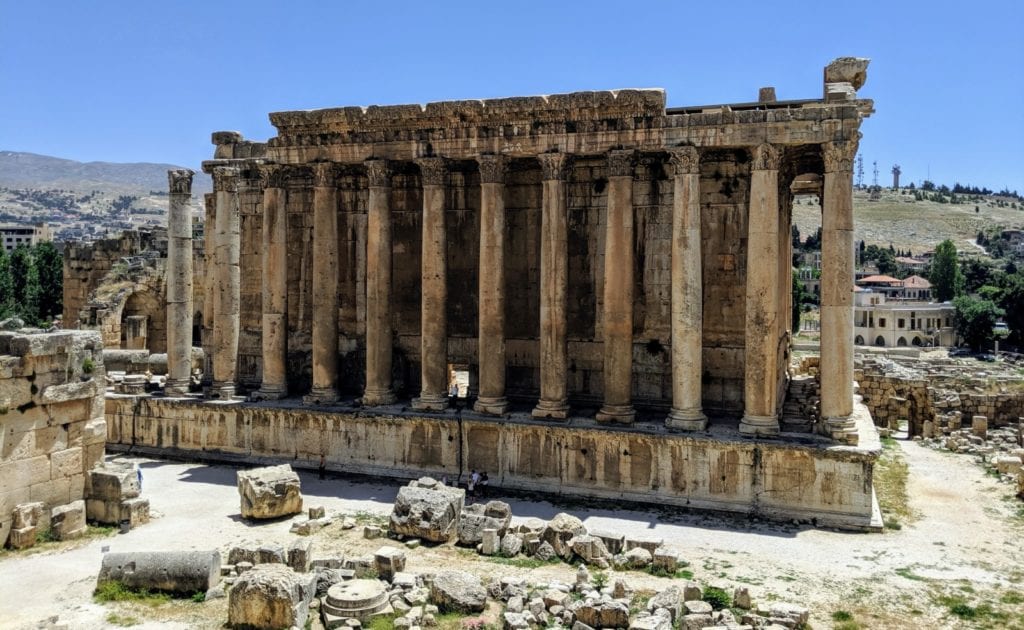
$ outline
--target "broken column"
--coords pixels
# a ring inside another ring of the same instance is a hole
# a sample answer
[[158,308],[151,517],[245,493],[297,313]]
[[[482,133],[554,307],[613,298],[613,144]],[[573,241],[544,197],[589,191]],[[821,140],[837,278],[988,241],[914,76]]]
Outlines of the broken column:
[[856,441],[855,425],[851,417],[853,410],[853,280],[854,276],[853,243],[852,170],[858,142],[854,139],[823,144],[823,155],[825,170],[823,194],[822,233],[821,318],[821,386],[820,413],[825,422],[825,430],[837,441]]
[[569,412],[567,392],[567,301],[568,279],[567,216],[566,181],[571,158],[563,153],[546,153],[538,156],[542,170],[543,186],[541,232],[540,278],[540,398],[532,413],[534,417],[543,418],[566,419]]
[[169,190],[168,223],[168,245],[166,275],[167,316],[167,353],[168,371],[164,390],[167,395],[182,396],[188,393],[190,384],[193,317],[193,266],[191,188],[194,171],[187,169],[168,170]]
[[749,207],[747,252],[745,345],[744,414],[739,427],[740,432],[747,435],[774,435],[780,431],[776,406],[777,390],[777,320],[779,316],[778,291],[778,230],[779,226],[778,175],[781,157],[778,148],[766,143],[752,149],[751,185]]
[[633,150],[616,150],[608,152],[608,173],[607,218],[605,231],[603,308],[604,382],[604,402],[595,419],[601,422],[633,423],[635,413],[631,403],[632,385],[632,360],[634,257],[633,230]]
[[213,179],[216,198],[216,212],[214,229],[216,289],[214,296],[214,309],[216,317],[213,323],[213,376],[210,395],[219,398],[231,398],[235,392],[240,321],[240,211],[237,190],[240,172],[238,168],[219,166],[213,168]]
[[421,395],[413,401],[412,406],[416,410],[442,411],[448,407],[447,321],[447,288],[446,283],[447,255],[445,227],[445,187],[447,176],[447,168],[443,158],[432,157],[415,160],[421,171],[423,198],[421,273]]
[[101,567],[97,580],[98,585],[107,582],[120,582],[130,590],[147,590],[184,595],[190,595],[200,592],[204,593],[220,581],[221,558],[218,550],[204,551],[163,551],[108,553],[103,556]]
[[366,160],[369,188],[367,222],[366,283],[366,385],[363,397],[363,404],[369,406],[387,405],[396,402],[392,387],[392,328],[391,293],[392,271],[392,223],[390,202],[391,194],[391,174],[386,160]]
[[671,341],[672,355],[672,407],[665,424],[671,428],[685,430],[704,430],[708,421],[702,410],[703,294],[700,199],[699,194],[699,155],[695,147],[681,147],[670,151],[670,161],[674,169],[673,206],[671,258],[672,298]]
[[263,399],[279,399],[287,394],[286,366],[287,344],[287,224],[284,184],[285,174],[281,166],[259,166],[263,198],[262,246],[262,381],[257,396]]
[[505,161],[502,155],[483,155],[478,158],[481,182],[479,292],[479,338],[478,351],[479,373],[479,394],[473,409],[478,412],[499,415],[507,411],[508,403],[505,397],[505,347],[504,330],[505,292],[504,279],[505,215],[504,189]]
[[313,259],[317,267],[312,279],[313,318],[312,323],[312,389],[304,399],[307,403],[320,404],[329,404],[337,401],[338,331],[338,250],[337,193],[334,180],[334,166],[330,163],[318,163],[313,165],[314,184],[313,207]]

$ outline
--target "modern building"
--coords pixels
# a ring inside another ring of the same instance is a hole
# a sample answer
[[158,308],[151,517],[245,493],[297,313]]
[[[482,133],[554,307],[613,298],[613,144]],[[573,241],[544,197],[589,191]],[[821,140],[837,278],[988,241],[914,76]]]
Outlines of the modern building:
[[855,345],[887,347],[926,346],[954,346],[955,336],[953,325],[955,309],[950,302],[932,303],[922,301],[890,300],[886,292],[855,287],[854,340]]
[[38,243],[46,241],[52,241],[52,232],[47,223],[39,223],[34,225],[14,224],[0,226],[0,237],[2,235],[3,245],[6,252],[11,252],[19,246],[23,245],[30,247]]

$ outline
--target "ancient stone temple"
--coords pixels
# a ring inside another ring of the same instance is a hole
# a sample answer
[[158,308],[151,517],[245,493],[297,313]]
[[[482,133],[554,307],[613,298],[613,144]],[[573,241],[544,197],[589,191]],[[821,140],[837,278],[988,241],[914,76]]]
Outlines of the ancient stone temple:
[[[762,89],[757,102],[669,109],[661,90],[627,90],[403,106],[351,107],[270,114],[278,134],[265,143],[251,142],[232,132],[214,133],[215,158],[203,164],[215,183],[207,205],[203,318],[213,329],[202,337],[211,362],[209,415],[195,414],[205,403],[150,400],[135,425],[113,423],[116,442],[316,460],[323,454],[334,469],[399,475],[422,471],[459,475],[474,467],[495,470],[501,485],[780,515],[800,514],[843,525],[866,526],[872,515],[871,469],[878,435],[860,435],[853,392],[852,299],[853,260],[852,167],[863,121],[873,104],[856,96],[866,77],[867,60],[843,58],[825,68],[822,98],[778,102],[771,88]],[[793,193],[817,192],[823,200],[820,416],[814,435],[793,436],[779,424],[788,382],[791,284],[790,218]],[[453,369],[468,372],[468,401],[457,406],[450,394]],[[172,432],[179,443],[167,444],[168,423],[201,422]],[[241,393],[264,402],[234,402]]]

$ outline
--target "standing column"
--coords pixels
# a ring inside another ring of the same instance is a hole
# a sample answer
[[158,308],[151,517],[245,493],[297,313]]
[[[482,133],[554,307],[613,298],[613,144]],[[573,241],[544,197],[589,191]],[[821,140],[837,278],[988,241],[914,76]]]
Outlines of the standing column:
[[315,267],[312,280],[313,311],[312,316],[312,389],[304,398],[305,402],[315,404],[330,404],[337,401],[338,329],[338,262],[337,193],[334,180],[334,166],[330,163],[318,163],[313,165],[314,184],[313,213],[313,262]]
[[191,187],[194,171],[188,169],[168,170],[169,190],[167,278],[167,352],[168,372],[164,390],[167,395],[182,396],[188,393],[190,384],[193,317],[193,269],[191,195]]
[[569,411],[567,388],[567,300],[568,278],[567,223],[567,198],[566,181],[570,166],[570,157],[563,153],[545,153],[538,156],[542,170],[543,184],[540,266],[541,270],[540,289],[540,400],[532,413],[533,417],[567,419]]
[[670,151],[670,161],[674,168],[673,209],[671,255],[671,310],[672,384],[673,406],[666,420],[667,427],[684,430],[704,430],[708,421],[702,410],[702,380],[703,320],[701,222],[699,187],[699,155],[696,147],[681,147]]
[[203,272],[202,276],[203,292],[202,324],[203,370],[201,382],[204,392],[211,392],[213,370],[212,366],[213,354],[213,328],[216,317],[217,270],[216,261],[216,194],[211,192],[203,195],[203,208],[204,212],[203,225],[204,238],[203,243]]
[[216,198],[215,237],[216,284],[213,332],[213,376],[210,395],[220,398],[231,398],[235,392],[240,319],[240,212],[237,189],[240,172],[236,167],[214,167],[214,187]]
[[858,144],[857,140],[829,142],[822,145],[825,170],[823,193],[822,239],[821,310],[820,352],[821,356],[821,416],[826,422],[825,428],[834,439],[855,442],[857,438],[854,423],[851,418],[853,410],[853,280],[854,276],[853,251],[852,167]]
[[391,187],[391,174],[386,161],[378,159],[366,160],[369,188],[367,231],[366,278],[366,386],[363,397],[363,404],[369,406],[389,405],[396,401],[392,388],[392,325],[391,302],[392,252],[392,227],[390,201]]
[[480,169],[481,185],[479,287],[479,337],[478,352],[479,374],[479,394],[473,410],[482,413],[500,415],[506,412],[508,405],[505,395],[506,374],[504,324],[505,296],[504,273],[505,214],[504,191],[505,160],[501,155],[481,155],[478,159]]
[[287,394],[286,368],[287,340],[287,221],[282,166],[260,166],[260,172],[263,188],[262,252],[262,381],[257,397],[264,399],[281,399]]
[[413,409],[440,411],[448,408],[447,321],[445,203],[445,186],[447,171],[444,159],[435,157],[415,160],[420,167],[423,190],[421,285],[421,394],[413,403]]
[[746,280],[744,414],[739,428],[740,432],[749,435],[774,435],[780,431],[776,406],[778,367],[777,357],[779,304],[778,295],[778,228],[779,224],[778,173],[780,158],[778,149],[769,144],[760,144],[752,150],[752,162],[748,226]]
[[633,243],[633,208],[632,199],[634,150],[616,150],[608,153],[608,175],[607,212],[605,236],[603,313],[604,361],[604,402],[596,418],[600,422],[632,423],[635,416],[631,401],[634,256]]

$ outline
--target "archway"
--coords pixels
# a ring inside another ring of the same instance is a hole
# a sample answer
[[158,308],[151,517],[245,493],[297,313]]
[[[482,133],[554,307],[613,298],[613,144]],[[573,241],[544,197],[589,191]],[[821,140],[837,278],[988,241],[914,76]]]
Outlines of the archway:
[[905,347],[908,345],[905,337],[900,337],[897,342],[897,346],[901,347]]
[[126,301],[121,314],[121,345],[125,348],[146,348],[152,353],[166,353],[166,312],[160,296],[153,291],[147,290],[138,290],[130,295]]
[[886,344],[883,336],[879,335],[880,336],[877,336],[875,341],[875,345],[881,347],[885,347]]
[[855,345],[865,345],[865,343],[864,339],[862,335],[857,335],[855,338]]

